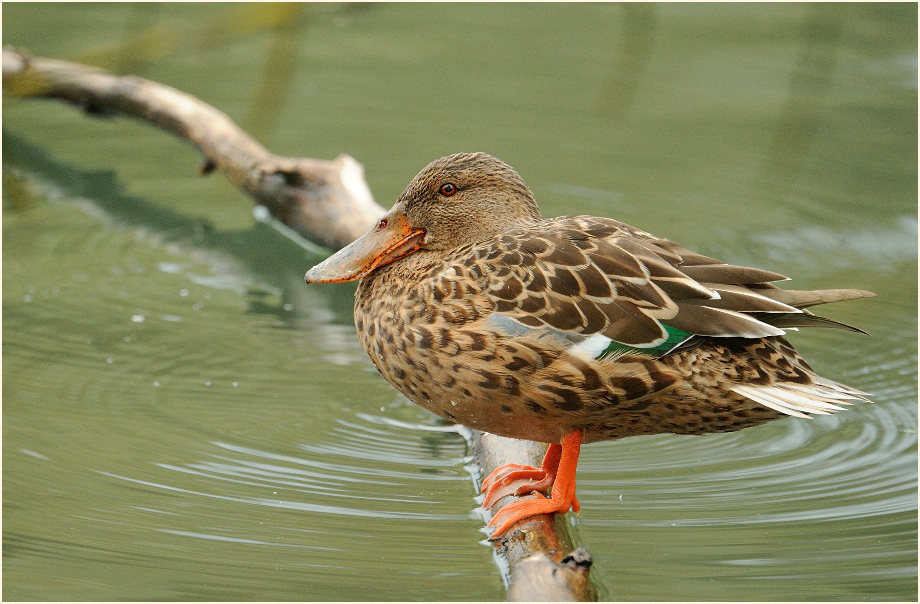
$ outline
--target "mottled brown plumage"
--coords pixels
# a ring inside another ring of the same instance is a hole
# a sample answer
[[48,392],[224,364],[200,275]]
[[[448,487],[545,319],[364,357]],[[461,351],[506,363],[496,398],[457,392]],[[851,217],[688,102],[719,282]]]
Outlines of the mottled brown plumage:
[[[806,306],[873,295],[859,290],[793,291],[772,284],[787,278],[770,271],[726,264],[612,219],[587,216],[542,219],[528,187],[510,166],[484,153],[452,155],[434,161],[415,177],[382,222],[361,239],[308,272],[307,281],[362,280],[356,293],[355,322],[362,344],[380,373],[407,397],[435,413],[468,426],[505,436],[557,443],[576,433],[579,443],[664,432],[690,434],[738,430],[786,415],[834,412],[864,393],[818,376],[783,337],[787,329],[808,326],[851,327],[813,315]],[[489,480],[495,496],[503,484],[525,478],[542,479],[540,487],[551,485],[557,469],[548,461],[541,470],[500,473]],[[573,475],[569,500],[560,506],[576,505]],[[525,507],[504,518],[514,520],[535,506]],[[568,443],[576,457],[578,443]]]

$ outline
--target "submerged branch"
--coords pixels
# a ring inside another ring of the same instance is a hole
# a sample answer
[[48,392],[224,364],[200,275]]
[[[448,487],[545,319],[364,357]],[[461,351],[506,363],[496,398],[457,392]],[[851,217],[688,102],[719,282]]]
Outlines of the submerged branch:
[[[3,49],[3,94],[18,97],[56,99],[66,101],[93,115],[124,115],[154,124],[197,146],[204,156],[203,175],[217,169],[283,223],[303,237],[332,250],[340,249],[362,234],[385,210],[373,200],[360,163],[345,154],[332,161],[275,156],[242,130],[225,114],[188,94],[162,84],[134,76],[120,76],[92,67],[58,60],[36,57],[8,47]],[[508,568],[509,600],[591,600],[596,597],[587,576],[591,558],[580,548],[573,551],[572,539],[562,518],[544,515],[527,519],[514,526],[502,540],[494,542],[497,554],[503,558]],[[506,462],[539,466],[545,449],[537,443],[510,439],[473,431],[473,450],[485,475]],[[516,498],[509,496],[494,504],[493,513]]]

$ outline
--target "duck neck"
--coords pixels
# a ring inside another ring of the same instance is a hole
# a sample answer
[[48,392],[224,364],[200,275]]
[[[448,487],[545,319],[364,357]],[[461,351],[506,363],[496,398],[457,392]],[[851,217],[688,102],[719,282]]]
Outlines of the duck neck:
[[443,253],[431,250],[422,249],[384,266],[378,268],[362,279],[359,288],[359,292],[374,290],[376,295],[386,292],[393,294],[398,290],[403,290],[407,287],[413,286],[425,279],[430,277],[430,272],[436,267],[443,264],[444,258]]

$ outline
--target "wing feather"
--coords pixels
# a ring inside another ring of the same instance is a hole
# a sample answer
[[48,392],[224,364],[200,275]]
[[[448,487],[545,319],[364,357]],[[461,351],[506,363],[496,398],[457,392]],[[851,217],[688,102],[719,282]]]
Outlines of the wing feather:
[[[800,309],[804,306],[871,295],[857,290],[827,290],[812,292],[779,289],[771,283],[787,279],[781,274],[760,269],[726,264],[620,222],[600,217],[577,216],[556,218],[459,250],[453,259],[456,270],[442,272],[438,290],[456,296],[468,291],[479,291],[499,313],[528,328],[549,330],[578,342],[596,334],[632,347],[649,348],[664,343],[669,337],[666,325],[697,336],[758,338],[785,334],[784,327],[835,324]],[[464,284],[442,282],[463,273],[468,282]],[[798,396],[786,397],[785,405],[805,404]],[[776,398],[776,393],[758,393],[762,399]]]

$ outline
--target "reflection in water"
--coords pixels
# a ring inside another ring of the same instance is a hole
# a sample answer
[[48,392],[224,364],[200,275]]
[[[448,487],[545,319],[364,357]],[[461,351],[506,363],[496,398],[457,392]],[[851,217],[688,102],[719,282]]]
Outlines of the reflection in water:
[[790,81],[788,94],[773,134],[773,140],[769,149],[765,178],[765,182],[791,181],[806,164],[807,157],[825,112],[826,99],[832,85],[842,27],[842,16],[838,8],[824,4],[810,4],[804,21],[800,27],[796,39],[801,46]]
[[[233,5],[216,5],[209,10],[205,21],[191,22],[163,9],[158,3],[125,4],[122,10],[124,28],[119,31],[120,35],[96,42],[91,48],[74,56],[71,60],[96,66],[118,73],[148,76],[147,70],[174,54],[213,49],[239,43],[251,35],[267,32],[282,32],[282,39],[289,31],[305,26],[305,7],[291,3],[241,3]],[[286,47],[286,42],[276,41],[273,50]]]
[[628,3],[618,6],[622,13],[618,40],[618,45],[612,48],[613,62],[611,75],[602,88],[599,104],[602,112],[615,122],[624,118],[631,109],[642,83],[647,76],[647,67],[654,45],[656,30],[655,5],[642,3]]
[[[257,140],[267,140],[275,128],[286,98],[293,94],[298,105],[304,100],[294,87],[296,80],[296,68],[300,59],[302,42],[308,22],[307,5],[299,3],[280,3],[271,5],[273,11],[280,13],[271,35],[271,42],[266,52],[266,66],[254,91],[246,118],[239,123],[242,129]],[[252,10],[264,11],[265,5],[253,5]]]
[[[888,267],[903,263],[915,262],[917,257],[916,245],[918,232],[917,216],[899,216],[894,219],[893,224],[877,224],[871,227],[855,229],[837,229],[819,225],[811,225],[784,229],[780,231],[770,230],[755,235],[748,253],[755,254],[765,262],[773,262],[779,265],[788,263],[797,257],[802,258],[821,256],[822,265],[820,270],[827,271],[830,267],[837,270],[850,269],[856,266],[871,264]],[[807,273],[796,273],[800,279],[809,276]]]

